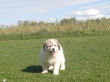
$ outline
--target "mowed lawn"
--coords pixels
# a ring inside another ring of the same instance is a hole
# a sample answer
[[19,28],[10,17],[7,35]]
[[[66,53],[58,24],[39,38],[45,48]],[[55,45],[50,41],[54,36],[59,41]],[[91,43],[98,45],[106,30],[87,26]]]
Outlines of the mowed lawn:
[[66,60],[66,70],[64,71],[60,71],[60,75],[56,76],[53,75],[51,70],[49,73],[45,74],[41,74],[42,68],[41,70],[39,59],[39,55],[43,42],[47,39],[42,39],[24,40],[14,40],[4,41],[0,41],[0,82],[2,82],[4,78],[6,81],[7,82],[110,82],[110,36],[81,36],[77,37],[59,38],[58,39],[61,43],[64,49],[64,52]]

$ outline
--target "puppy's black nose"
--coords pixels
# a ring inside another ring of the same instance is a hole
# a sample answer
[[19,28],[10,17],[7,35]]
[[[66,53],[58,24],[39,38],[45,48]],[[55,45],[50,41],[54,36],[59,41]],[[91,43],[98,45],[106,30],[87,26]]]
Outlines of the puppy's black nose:
[[52,51],[55,51],[54,47],[53,49],[52,47]]

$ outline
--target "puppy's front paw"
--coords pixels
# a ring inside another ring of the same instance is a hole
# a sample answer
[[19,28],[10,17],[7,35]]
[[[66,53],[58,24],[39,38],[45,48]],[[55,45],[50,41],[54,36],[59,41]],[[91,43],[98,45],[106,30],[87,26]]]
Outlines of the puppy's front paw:
[[59,72],[53,72],[53,75],[59,75]]
[[46,70],[41,72],[43,73],[41,74],[48,73],[48,71]]
[[65,70],[65,68],[60,68],[60,70]]
[[65,70],[65,64],[63,64],[65,63],[61,64],[60,70]]

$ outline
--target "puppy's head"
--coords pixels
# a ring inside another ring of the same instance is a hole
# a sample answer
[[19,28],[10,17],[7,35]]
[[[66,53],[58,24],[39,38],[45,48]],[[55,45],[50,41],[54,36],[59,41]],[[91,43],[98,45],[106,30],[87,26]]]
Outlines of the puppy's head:
[[47,39],[43,45],[44,51],[51,55],[55,55],[57,51],[58,52],[60,50],[60,46],[61,46],[59,42],[57,41],[59,40],[53,39],[48,39],[48,41]]

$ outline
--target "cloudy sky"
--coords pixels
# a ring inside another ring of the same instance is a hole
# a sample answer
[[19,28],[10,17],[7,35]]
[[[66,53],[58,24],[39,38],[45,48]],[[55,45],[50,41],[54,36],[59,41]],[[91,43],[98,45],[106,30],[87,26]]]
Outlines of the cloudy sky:
[[57,19],[58,21],[64,18],[69,18],[73,17],[79,20],[82,20],[91,19],[104,17],[109,18],[110,16],[110,0],[0,0],[0,25],[3,24],[9,25],[12,24],[16,24],[18,20],[23,20],[40,21],[53,22]]

